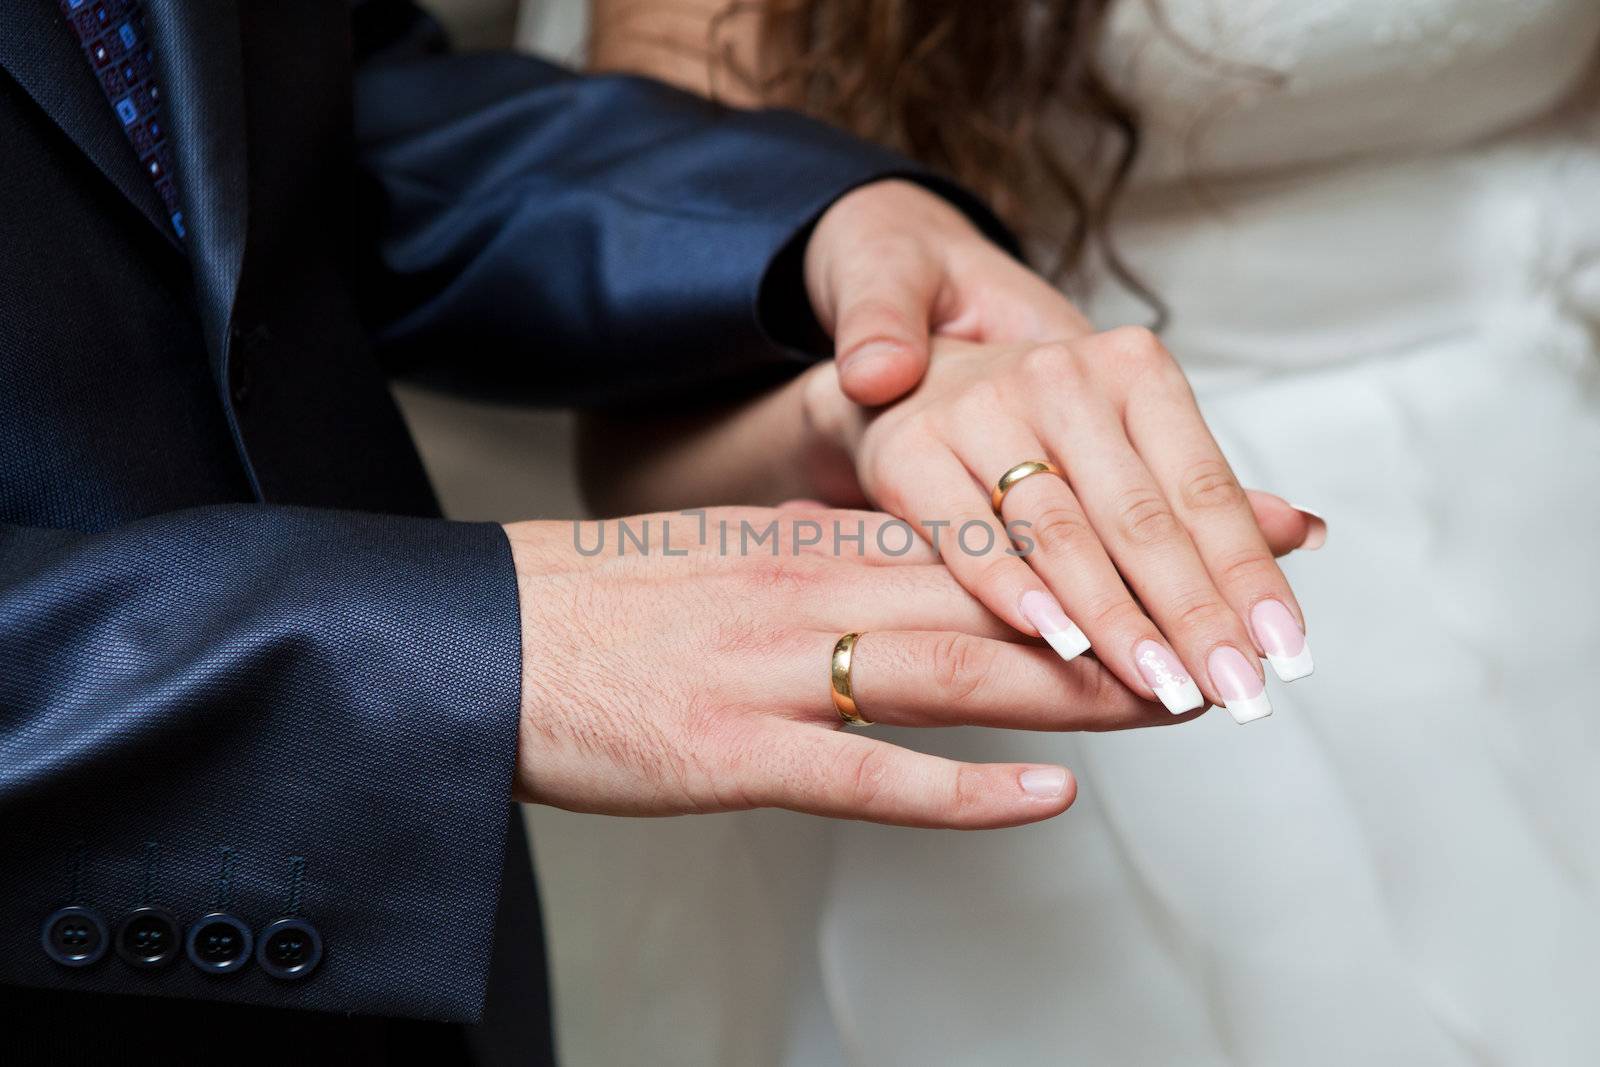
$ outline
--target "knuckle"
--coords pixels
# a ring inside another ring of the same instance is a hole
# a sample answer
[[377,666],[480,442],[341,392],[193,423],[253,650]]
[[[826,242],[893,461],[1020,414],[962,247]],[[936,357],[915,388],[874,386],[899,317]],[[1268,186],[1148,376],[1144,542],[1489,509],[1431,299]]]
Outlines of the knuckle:
[[1034,387],[1047,387],[1059,384],[1071,374],[1075,359],[1072,349],[1064,343],[1053,342],[1032,346],[1021,358],[1021,372]]
[[854,809],[862,811],[870,810],[884,790],[890,769],[886,754],[875,745],[852,753],[846,757],[847,763],[844,776],[850,804]]
[[1153,332],[1143,326],[1125,326],[1107,332],[1100,337],[1104,355],[1112,364],[1119,377],[1128,389],[1188,389],[1187,378],[1170,352]]
[[1126,541],[1134,545],[1145,547],[1163,544],[1174,540],[1181,532],[1178,522],[1167,501],[1156,492],[1144,488],[1125,493],[1118,506],[1119,528]]
[[1195,632],[1214,632],[1221,628],[1230,611],[1225,605],[1208,592],[1199,592],[1180,596],[1173,604],[1173,618],[1177,627]]
[[1257,585],[1277,577],[1278,571],[1276,562],[1267,551],[1252,548],[1234,553],[1220,560],[1217,566],[1217,575],[1220,582],[1226,585]]
[[965,825],[978,815],[982,809],[986,791],[983,773],[978,768],[969,766],[957,766],[951,775],[949,803],[949,813],[954,824]]
[[1105,595],[1088,606],[1087,617],[1096,628],[1108,631],[1115,631],[1140,625],[1143,620],[1143,614],[1136,604],[1125,594],[1119,591],[1114,594]]
[[1076,557],[1084,554],[1098,541],[1084,514],[1078,509],[1065,505],[1052,505],[1041,510],[1032,520],[1032,534],[1038,546],[1045,552],[1061,556]]
[[1185,471],[1181,480],[1181,499],[1187,508],[1198,510],[1241,507],[1245,502],[1245,494],[1227,464],[1219,459],[1208,459],[1195,464]]
[[993,671],[995,660],[994,649],[989,645],[967,634],[950,633],[941,635],[935,641],[931,656],[934,679],[945,698],[961,702],[970,699],[988,684]]
[[1101,335],[1104,345],[1123,359],[1152,364],[1170,359],[1165,347],[1155,333],[1146,327],[1137,325],[1126,325],[1107,331]]

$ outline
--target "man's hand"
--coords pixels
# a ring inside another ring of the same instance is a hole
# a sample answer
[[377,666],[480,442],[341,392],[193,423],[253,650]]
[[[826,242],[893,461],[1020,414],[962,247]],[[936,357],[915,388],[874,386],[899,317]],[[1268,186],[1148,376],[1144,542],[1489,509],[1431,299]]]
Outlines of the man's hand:
[[[540,521],[506,526],[518,571],[524,636],[523,704],[516,789],[517,798],[580,811],[626,815],[659,815],[777,807],[829,816],[914,826],[978,828],[1023,824],[1055,816],[1072,802],[1076,786],[1064,769],[1030,764],[965,764],[908,751],[856,730],[844,731],[831,699],[828,672],[834,642],[845,632],[865,631],[854,651],[853,688],[861,715],[888,726],[974,725],[1040,730],[1104,730],[1181,721],[1135,696],[1088,657],[1068,664],[1001,624],[966,593],[926,546],[879,514],[787,508],[722,510],[626,519],[636,538],[647,528],[651,554],[642,554],[634,541],[619,555],[618,524],[607,522],[603,549],[595,554],[599,525]],[[778,543],[749,541],[772,525]]]
[[981,234],[968,219],[946,201],[909,181],[881,181],[864,186],[839,199],[821,218],[805,251],[805,280],[813,308],[823,327],[833,336],[842,390],[854,402],[873,407],[899,399],[919,383],[928,364],[930,333],[989,343],[1072,339],[1092,332],[1091,326],[1059,292]]

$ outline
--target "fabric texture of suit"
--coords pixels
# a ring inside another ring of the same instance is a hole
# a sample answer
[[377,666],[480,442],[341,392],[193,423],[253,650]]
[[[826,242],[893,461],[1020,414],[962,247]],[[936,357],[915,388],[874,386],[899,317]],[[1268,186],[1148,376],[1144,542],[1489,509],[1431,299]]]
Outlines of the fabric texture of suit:
[[[325,0],[146,0],[189,239],[180,245],[52,0],[15,0],[0,11],[0,849],[0,1008],[10,1049],[63,1061],[215,1059],[218,1042],[270,1040],[297,1064],[392,1049],[533,1064],[552,1056],[536,896],[510,791],[520,691],[519,592],[500,528],[443,521],[385,382],[391,372],[506,398],[612,405],[745,388],[789,373],[816,354],[797,258],[814,217],[850,187],[897,173],[939,187],[992,229],[982,210],[895,157],[784,113],[727,113],[642,79],[578,77],[527,56],[439,54],[434,27],[404,1],[347,6]],[[44,917],[69,903],[94,907],[112,925],[139,904],[164,906],[183,924],[221,909],[257,928],[290,911],[316,924],[326,944],[323,963],[304,981],[280,982],[254,966],[215,976],[178,961],[144,972],[110,954],[89,968],[66,969],[40,950]]]

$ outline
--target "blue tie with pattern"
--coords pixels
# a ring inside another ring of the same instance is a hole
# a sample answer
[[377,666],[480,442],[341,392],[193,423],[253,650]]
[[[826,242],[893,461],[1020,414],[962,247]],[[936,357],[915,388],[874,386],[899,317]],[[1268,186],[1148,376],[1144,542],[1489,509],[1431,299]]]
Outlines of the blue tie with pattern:
[[146,34],[142,0],[58,0],[62,12],[77,35],[86,56],[143,167],[164,204],[176,234],[183,239],[185,231],[172,171],[172,157],[161,115],[161,99],[153,64],[153,51]]

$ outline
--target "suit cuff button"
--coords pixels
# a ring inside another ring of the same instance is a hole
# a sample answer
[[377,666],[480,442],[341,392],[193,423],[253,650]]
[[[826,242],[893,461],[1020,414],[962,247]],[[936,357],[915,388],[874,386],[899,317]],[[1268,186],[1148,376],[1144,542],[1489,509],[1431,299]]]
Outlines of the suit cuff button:
[[265,927],[257,940],[256,958],[260,967],[271,977],[286,980],[297,980],[307,977],[319,964],[322,954],[322,944],[319,932],[313,925],[297,918],[281,918]]
[[45,919],[41,932],[41,943],[46,954],[56,962],[64,966],[75,968],[87,967],[102,958],[110,940],[106,924],[98,912],[90,908],[78,906],[60,908]]
[[181,939],[178,925],[170,914],[158,907],[141,907],[127,914],[118,928],[115,945],[117,953],[127,964],[140,969],[154,969],[164,966],[176,958],[181,948]]
[[186,941],[186,953],[193,966],[206,973],[220,975],[236,972],[246,966],[250,959],[253,946],[253,936],[248,926],[236,916],[223,912],[214,912],[201,917],[190,927]]

